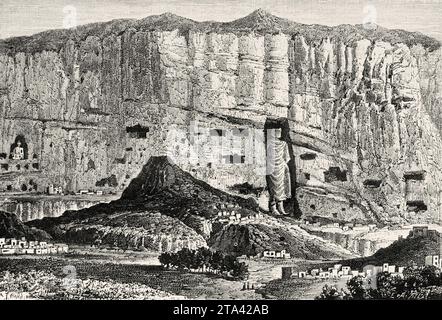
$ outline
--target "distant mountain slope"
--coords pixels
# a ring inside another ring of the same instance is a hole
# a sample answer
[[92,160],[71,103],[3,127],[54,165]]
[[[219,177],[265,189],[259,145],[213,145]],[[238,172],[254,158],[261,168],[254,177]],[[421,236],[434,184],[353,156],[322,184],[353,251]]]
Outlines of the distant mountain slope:
[[102,39],[112,34],[117,35],[131,28],[140,31],[169,31],[177,29],[184,33],[191,31],[226,33],[227,32],[237,33],[253,31],[259,33],[277,33],[281,32],[292,35],[299,34],[303,35],[306,39],[314,42],[329,37],[341,38],[344,43],[352,43],[364,38],[374,41],[386,41],[393,44],[402,42],[410,46],[419,43],[431,51],[440,47],[440,42],[432,38],[417,32],[411,32],[395,29],[388,29],[377,26],[374,30],[365,28],[361,25],[340,25],[332,27],[320,25],[306,25],[275,16],[259,8],[247,16],[230,22],[215,22],[211,21],[199,22],[169,13],[151,16],[139,20],[131,19],[121,19],[100,23],[94,23],[80,26],[74,29],[63,29],[46,31],[32,36],[11,38],[0,41],[0,53],[9,52],[18,52],[59,51],[64,44],[70,39],[81,42],[91,35]]

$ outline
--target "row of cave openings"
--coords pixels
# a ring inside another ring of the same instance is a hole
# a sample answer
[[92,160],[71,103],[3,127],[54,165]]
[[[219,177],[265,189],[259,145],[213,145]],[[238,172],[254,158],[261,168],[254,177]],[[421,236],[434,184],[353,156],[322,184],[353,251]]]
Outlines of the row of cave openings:
[[[425,176],[425,171],[411,171],[403,173],[406,187],[405,194],[406,192],[406,201],[407,211],[412,211],[416,212],[429,210],[423,198],[423,192]],[[347,181],[347,170],[343,170],[338,167],[329,167],[328,171],[324,171],[324,181],[328,183],[339,181],[343,182]],[[376,189],[382,186],[383,179],[366,179],[363,183],[364,187],[371,189]],[[300,159],[306,161],[315,160],[318,154],[311,152],[300,154]],[[305,180],[310,180],[310,173],[303,172]],[[313,210],[317,209],[313,203],[310,207]],[[397,205],[398,210],[401,205]]]
[[[345,182],[348,180],[347,177],[347,170],[343,170],[339,167],[335,166],[331,166],[327,171],[324,171],[324,181],[327,183],[335,182],[336,181],[341,182]],[[304,161],[309,161],[314,160],[317,158],[317,154],[312,152],[308,152],[300,155],[300,159]],[[307,181],[311,179],[311,177],[310,173],[304,172],[304,177]]]
[[6,191],[11,192],[16,191],[29,192],[38,191],[38,184],[34,181],[32,179],[27,183],[22,183],[17,191],[11,184],[4,185],[3,191]]
[[[412,211],[416,212],[429,210],[423,198],[424,193],[424,189],[425,171],[411,171],[409,172],[405,172],[403,178],[405,182],[405,191],[406,203],[407,211]],[[382,179],[366,179],[363,183],[366,188],[373,189],[379,188],[382,184]],[[397,206],[398,210],[400,207],[400,203]]]
[[[222,164],[244,164],[246,161],[246,156],[243,154],[228,154],[226,155],[222,155]],[[219,143],[222,144],[221,139],[227,136],[227,130],[219,129],[209,129],[209,137],[214,138],[220,139]],[[246,138],[249,134],[249,130],[242,128],[233,128],[232,133],[233,137],[242,138]],[[212,167],[212,163],[208,162],[208,167]],[[196,134],[200,136],[201,132],[198,132]]]
[[[126,127],[126,131],[128,138],[133,139],[147,139],[148,137],[147,135],[150,131],[149,127],[143,126],[139,124],[134,125]],[[222,163],[227,164],[244,164],[246,161],[246,156],[243,154],[231,154],[227,155],[222,155]],[[221,138],[226,136],[226,130],[220,129],[210,129],[209,132],[210,137],[214,137]],[[234,128],[232,132],[234,136],[243,137],[248,136],[248,130],[243,128]],[[124,163],[124,159],[116,159],[116,162],[120,163]],[[206,165],[210,168],[212,167],[212,163],[210,162]],[[197,132],[194,134],[198,135],[202,134],[201,132]]]
[[[412,171],[408,172],[405,172],[403,177],[405,182],[405,192],[407,211],[413,211],[417,212],[421,211],[425,211],[428,209],[423,198],[424,189],[425,171]],[[365,187],[373,189],[378,188],[382,185],[382,179],[368,179],[363,182]],[[400,209],[400,204],[396,206]]]

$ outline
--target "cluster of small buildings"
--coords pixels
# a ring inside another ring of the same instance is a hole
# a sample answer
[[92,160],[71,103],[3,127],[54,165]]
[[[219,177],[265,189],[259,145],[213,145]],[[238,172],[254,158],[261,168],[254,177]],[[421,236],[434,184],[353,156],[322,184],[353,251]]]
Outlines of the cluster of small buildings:
[[51,183],[48,187],[47,191],[49,195],[54,195],[58,194],[63,195],[63,188],[60,186],[56,186],[52,184]]
[[240,220],[241,218],[242,217],[240,213],[236,213],[234,210],[230,211],[229,211],[223,210],[225,211],[219,211],[217,215],[218,219],[217,219],[218,221],[223,220],[223,217],[225,221],[231,220]]
[[273,258],[286,259],[290,259],[291,257],[290,253],[286,252],[286,250],[279,250],[281,251],[273,250],[266,250],[261,253],[263,254],[259,254],[258,257],[267,258]]
[[13,238],[0,238],[0,255],[34,255],[57,254],[68,253],[68,246],[65,244],[54,244],[41,241],[27,241],[24,237],[19,240]]
[[[265,216],[261,213],[257,213],[253,215],[243,216],[241,214],[234,210],[235,209],[239,209],[239,205],[227,204],[228,205],[221,204],[220,208],[221,208],[218,212],[216,217],[212,220],[223,223],[231,223],[248,222],[252,222],[259,219],[263,218]],[[215,205],[212,209],[218,210],[217,206]]]
[[[61,186],[56,186],[52,184],[50,184],[47,188],[47,194],[50,195],[64,195],[63,187]],[[92,191],[91,191],[87,189],[82,189],[75,193],[77,195],[100,195],[100,196],[104,194],[102,190]]]
[[215,220],[219,222],[226,223],[252,222],[263,218],[263,214],[261,213],[257,213],[253,215],[243,216],[239,213],[235,213],[237,212],[233,211],[225,211],[219,212]]
[[282,279],[287,279],[293,276],[300,278],[321,279],[331,279],[346,278],[348,279],[359,276],[366,278],[382,272],[387,272],[394,275],[402,276],[404,271],[405,267],[398,267],[394,265],[390,265],[387,263],[385,263],[381,266],[366,266],[363,271],[356,270],[352,270],[350,266],[343,266],[340,264],[336,264],[332,267],[325,270],[321,268],[313,269],[309,271],[299,271],[293,275],[293,267],[282,267]]
[[80,190],[75,194],[78,195],[101,195],[99,196],[103,195],[103,191],[102,190],[94,191],[96,192],[88,190],[84,189],[85,190]]
[[243,292],[245,290],[254,290],[262,286],[261,285],[261,284],[256,283],[252,283],[248,281],[244,281],[246,282],[243,282],[243,286],[242,288]]

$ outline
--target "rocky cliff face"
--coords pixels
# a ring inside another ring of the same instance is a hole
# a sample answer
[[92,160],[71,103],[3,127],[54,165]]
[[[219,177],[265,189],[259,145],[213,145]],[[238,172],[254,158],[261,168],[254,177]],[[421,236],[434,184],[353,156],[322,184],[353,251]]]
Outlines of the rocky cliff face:
[[109,197],[105,200],[104,197],[96,197],[95,199],[87,196],[79,197],[61,196],[57,197],[55,196],[49,197],[34,196],[36,197],[28,196],[17,196],[15,197],[10,197],[5,200],[0,200],[0,210],[3,210],[7,212],[14,213],[21,221],[25,222],[46,217],[56,217],[61,216],[64,212],[84,209],[103,202],[109,202],[118,198],[117,196]]
[[23,224],[23,222],[14,214],[8,212],[0,211],[0,238],[11,238],[20,239],[23,237],[29,240],[33,241],[37,240],[39,241],[50,240],[52,239],[50,235],[44,231],[36,228],[31,228]]
[[[84,26],[71,30],[50,31],[30,37],[7,39],[0,43],[0,191],[42,192],[49,184],[62,185],[65,190],[100,189],[123,190],[151,156],[169,154],[182,169],[218,188],[227,189],[235,184],[248,182],[256,187],[265,187],[265,147],[262,131],[269,120],[287,123],[289,133],[286,138],[291,147],[297,206],[303,216],[320,216],[340,220],[376,221],[384,223],[401,222],[438,222],[442,210],[440,117],[441,85],[440,43],[423,35],[381,28],[371,31],[359,26],[305,26],[258,11],[246,17],[229,23],[197,22],[168,14],[137,20],[122,20]],[[24,141],[26,160],[9,159],[17,140]]]

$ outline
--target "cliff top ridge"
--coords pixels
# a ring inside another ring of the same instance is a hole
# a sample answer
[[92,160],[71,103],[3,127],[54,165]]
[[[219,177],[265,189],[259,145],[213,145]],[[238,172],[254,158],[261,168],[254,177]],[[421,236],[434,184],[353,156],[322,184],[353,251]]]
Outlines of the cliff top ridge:
[[273,15],[262,9],[258,9],[245,17],[228,22],[219,22],[209,21],[199,22],[171,13],[150,16],[139,20],[133,19],[120,19],[104,22],[82,25],[72,29],[61,29],[45,31],[31,36],[16,37],[5,39],[0,39],[0,53],[13,54],[20,52],[34,53],[44,51],[59,51],[68,40],[80,42],[91,36],[95,36],[101,39],[112,35],[119,36],[131,28],[140,31],[166,31],[179,30],[182,34],[186,34],[190,31],[243,34],[252,32],[261,33],[283,33],[293,36],[300,34],[304,36],[308,42],[320,42],[325,38],[338,38],[349,45],[364,38],[373,41],[385,41],[393,44],[404,43],[410,46],[419,44],[431,51],[440,48],[440,41],[418,32],[412,32],[396,29],[388,29],[377,26],[373,29],[368,29],[361,25],[340,25],[332,27],[321,25],[306,25]]

